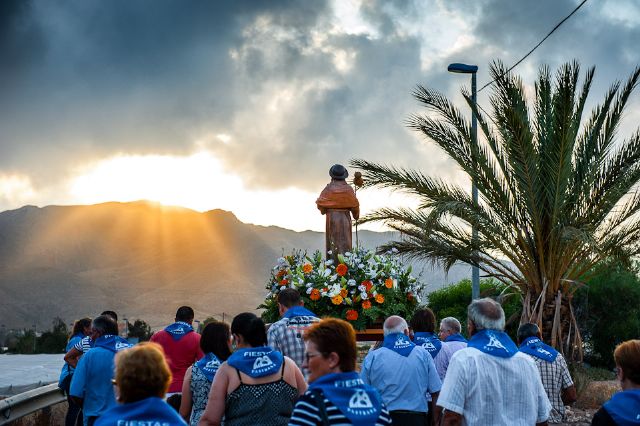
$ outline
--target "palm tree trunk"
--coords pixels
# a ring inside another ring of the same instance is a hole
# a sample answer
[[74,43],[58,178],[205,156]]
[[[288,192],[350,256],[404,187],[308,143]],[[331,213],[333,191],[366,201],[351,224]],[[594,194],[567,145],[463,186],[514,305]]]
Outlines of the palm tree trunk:
[[528,293],[524,299],[521,323],[530,322],[538,325],[542,333],[543,340],[555,348],[571,361],[582,361],[583,354],[582,349],[582,341],[573,310],[570,297],[558,290],[556,294],[537,294],[533,292]]

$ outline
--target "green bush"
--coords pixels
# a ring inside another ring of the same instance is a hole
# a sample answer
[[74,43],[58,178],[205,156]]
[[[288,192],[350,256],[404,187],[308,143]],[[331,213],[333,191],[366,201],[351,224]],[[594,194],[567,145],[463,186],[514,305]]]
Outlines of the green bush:
[[140,342],[145,341],[149,341],[152,335],[151,328],[145,321],[140,319],[136,319],[133,323],[128,325],[128,336],[126,337],[133,338],[138,338]]
[[[460,321],[463,329],[463,334],[467,334],[466,326],[467,318],[467,308],[471,301],[471,279],[464,279],[457,283],[432,292],[428,296],[428,301],[427,305],[435,314],[438,322],[445,317],[454,317]],[[480,293],[481,297],[490,297],[496,299],[502,304],[507,321],[507,331],[515,341],[521,307],[521,301],[519,293],[513,293],[513,289],[507,289],[507,286],[493,279],[483,279],[480,283]]]
[[640,282],[637,265],[630,269],[618,264],[605,263],[598,268],[592,278],[588,281],[586,286],[579,290],[574,299],[574,304],[581,313],[581,320],[586,356],[590,363],[608,368],[614,368],[613,351],[617,344],[627,340],[640,338]]
[[41,353],[64,353],[68,338],[68,330],[64,321],[61,318],[57,317],[53,321],[51,330],[43,332],[41,336],[37,340],[37,347],[36,352]]

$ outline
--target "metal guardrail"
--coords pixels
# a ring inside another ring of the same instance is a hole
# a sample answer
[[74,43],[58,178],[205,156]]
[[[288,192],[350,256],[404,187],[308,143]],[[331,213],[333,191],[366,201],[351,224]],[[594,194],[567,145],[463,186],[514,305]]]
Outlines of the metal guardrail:
[[20,418],[32,413],[53,405],[66,401],[66,397],[63,391],[58,387],[57,382],[49,385],[38,388],[1,400],[0,401],[0,426],[7,424]]

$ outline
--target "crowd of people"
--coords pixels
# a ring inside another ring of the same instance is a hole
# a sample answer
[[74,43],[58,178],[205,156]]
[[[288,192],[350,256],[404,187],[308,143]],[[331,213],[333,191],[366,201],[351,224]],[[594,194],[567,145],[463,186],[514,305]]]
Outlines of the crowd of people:
[[[565,421],[565,405],[576,401],[576,391],[563,355],[543,341],[537,324],[521,324],[515,343],[504,330],[506,320],[501,305],[490,298],[474,300],[467,309],[467,339],[463,336],[460,322],[452,316],[441,320],[436,334],[436,317],[429,308],[419,308],[409,320],[395,315],[385,319],[383,327],[384,340],[367,353],[358,372],[356,334],[350,323],[336,318],[321,319],[303,306],[299,292],[286,288],[278,296],[281,319],[267,328],[261,319],[252,313],[237,314],[230,325],[217,321],[206,325],[200,334],[193,329],[194,310],[186,306],[178,308],[174,322],[152,336],[151,341],[132,345],[118,335],[116,313],[108,310],[91,321],[88,317],[75,322],[59,384],[68,394],[67,426],[82,424],[87,426],[258,425],[324,426],[329,425],[542,425]],[[593,425],[640,425],[640,339],[621,343],[615,350],[616,373],[622,387],[594,416]]]

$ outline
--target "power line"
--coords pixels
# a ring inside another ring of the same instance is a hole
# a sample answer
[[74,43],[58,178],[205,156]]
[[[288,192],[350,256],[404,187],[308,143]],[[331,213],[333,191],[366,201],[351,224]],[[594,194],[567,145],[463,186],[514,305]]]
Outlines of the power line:
[[502,77],[507,74],[517,66],[532,53],[552,34],[566,21],[582,7],[588,0],[583,0],[575,9],[555,26],[549,33],[524,56],[506,71],[501,75],[495,79],[487,83],[478,90],[478,93],[495,82],[497,79]]

